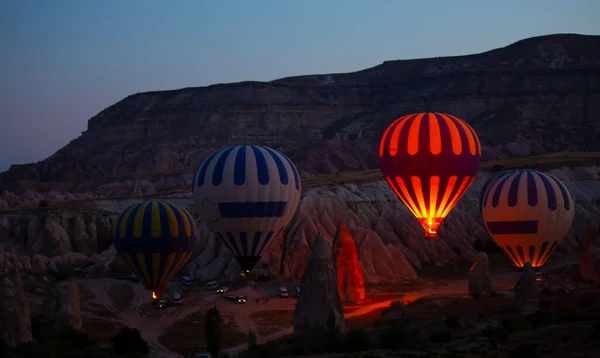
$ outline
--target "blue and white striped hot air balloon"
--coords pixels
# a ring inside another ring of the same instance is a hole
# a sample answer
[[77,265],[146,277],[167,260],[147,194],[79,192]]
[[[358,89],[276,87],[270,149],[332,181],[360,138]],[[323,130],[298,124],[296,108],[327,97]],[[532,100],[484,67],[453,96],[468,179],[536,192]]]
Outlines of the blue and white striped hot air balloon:
[[526,262],[530,262],[533,267],[542,267],[559,243],[569,231],[573,221],[575,210],[575,204],[566,186],[558,179],[552,175],[534,170],[525,169],[499,174],[493,183],[488,185],[483,195],[481,204],[483,220],[488,231],[494,240],[517,267],[523,267]]
[[270,243],[285,227],[293,216],[299,204],[301,193],[301,183],[297,170],[294,165],[285,155],[268,147],[249,145],[222,148],[213,153],[198,166],[193,181],[193,190],[196,209],[199,216],[207,222],[207,226],[216,234],[235,256],[243,270],[250,271],[256,264]]

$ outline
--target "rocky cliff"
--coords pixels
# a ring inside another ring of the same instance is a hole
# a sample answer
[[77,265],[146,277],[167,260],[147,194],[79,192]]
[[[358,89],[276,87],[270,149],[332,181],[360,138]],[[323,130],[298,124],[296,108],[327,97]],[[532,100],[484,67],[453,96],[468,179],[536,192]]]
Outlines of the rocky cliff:
[[124,187],[136,193],[147,193],[153,187],[163,190],[187,188],[189,172],[212,151],[222,146],[241,143],[267,145],[281,150],[293,159],[302,173],[333,173],[377,167],[376,143],[386,126],[401,115],[421,110],[449,112],[467,120],[479,134],[484,151],[484,160],[572,150],[587,151],[600,149],[600,36],[552,35],[524,40],[503,48],[475,55],[385,62],[372,68],[352,73],[291,77],[268,82],[246,82],[132,95],[109,107],[88,121],[88,130],[49,158],[37,163],[13,166],[0,176],[0,187],[8,188],[19,180],[60,183],[60,187],[71,192],[93,191],[97,194],[110,195],[121,192]]

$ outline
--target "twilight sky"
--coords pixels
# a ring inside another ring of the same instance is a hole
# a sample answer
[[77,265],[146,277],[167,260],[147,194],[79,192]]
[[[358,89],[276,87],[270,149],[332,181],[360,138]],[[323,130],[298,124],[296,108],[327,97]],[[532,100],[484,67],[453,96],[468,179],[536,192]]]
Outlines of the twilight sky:
[[103,109],[133,93],[250,80],[266,81],[293,75],[355,71],[377,65],[386,60],[469,54],[504,46],[524,38],[554,33],[600,34],[600,0],[242,0],[1,0],[0,8],[0,171],[6,170],[11,164],[38,161],[48,157],[86,129],[88,120]]

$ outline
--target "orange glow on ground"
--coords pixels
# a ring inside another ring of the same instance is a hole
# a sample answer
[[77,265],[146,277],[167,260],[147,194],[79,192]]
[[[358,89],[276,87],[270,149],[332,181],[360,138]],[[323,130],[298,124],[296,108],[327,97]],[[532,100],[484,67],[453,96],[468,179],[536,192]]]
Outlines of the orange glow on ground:
[[157,299],[157,297],[154,291],[152,293],[152,299],[155,300]]

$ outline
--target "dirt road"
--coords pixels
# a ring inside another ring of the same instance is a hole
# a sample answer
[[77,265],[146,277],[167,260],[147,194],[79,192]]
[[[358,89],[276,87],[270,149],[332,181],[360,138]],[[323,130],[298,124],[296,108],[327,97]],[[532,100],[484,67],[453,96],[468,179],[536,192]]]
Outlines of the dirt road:
[[[409,292],[405,292],[404,299],[411,301],[425,297],[434,296],[463,295],[468,292],[468,281],[464,280],[443,281],[442,285],[415,290]],[[493,285],[496,290],[503,290],[512,288],[514,284],[518,279],[520,274],[516,273],[510,273],[496,274],[492,280]],[[388,307],[396,298],[394,298],[370,304],[352,312],[345,314],[344,317],[348,319],[368,314],[375,310]],[[293,326],[266,337],[258,337],[257,342],[261,344],[293,334]],[[245,344],[224,350],[231,355],[233,355],[247,348]],[[402,292],[390,293],[390,295],[397,294],[399,298]]]

